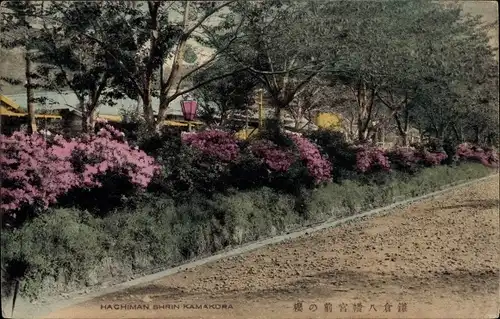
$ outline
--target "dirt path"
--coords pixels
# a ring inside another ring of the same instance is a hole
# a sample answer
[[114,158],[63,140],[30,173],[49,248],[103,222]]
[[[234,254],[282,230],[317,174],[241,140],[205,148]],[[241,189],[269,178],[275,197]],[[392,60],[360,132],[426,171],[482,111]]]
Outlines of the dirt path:
[[[134,288],[93,300],[84,304],[53,313],[46,318],[295,318],[497,318],[499,311],[499,250],[499,179],[491,179],[472,188],[458,190],[434,200],[412,205],[383,217],[374,218],[324,231],[285,243],[276,245],[237,257],[229,258]],[[133,310],[118,309],[125,306],[137,308]],[[225,304],[226,309],[204,309],[204,307],[223,308]]]

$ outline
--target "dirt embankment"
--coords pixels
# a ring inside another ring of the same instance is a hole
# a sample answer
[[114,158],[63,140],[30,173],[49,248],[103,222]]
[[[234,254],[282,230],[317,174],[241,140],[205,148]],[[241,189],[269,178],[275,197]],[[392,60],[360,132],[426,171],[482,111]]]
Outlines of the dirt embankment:
[[[295,240],[203,266],[141,286],[93,300],[87,303],[53,313],[46,318],[272,318],[496,318],[499,313],[499,183],[496,177],[473,187],[457,190],[434,200],[416,204],[381,217],[373,218],[327,230]],[[123,310],[127,306],[136,310]]]

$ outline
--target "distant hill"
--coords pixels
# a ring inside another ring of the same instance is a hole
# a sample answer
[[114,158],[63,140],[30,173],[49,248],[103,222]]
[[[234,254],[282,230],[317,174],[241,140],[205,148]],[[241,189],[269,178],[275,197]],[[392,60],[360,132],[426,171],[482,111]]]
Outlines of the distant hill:
[[[25,63],[23,58],[22,51],[18,49],[14,50],[7,50],[0,48],[0,76],[10,77],[24,81],[24,69]],[[485,22],[492,23],[496,21],[498,22],[498,4],[496,1],[457,1],[463,4],[464,10],[467,13],[483,16]],[[7,95],[21,93],[24,91],[23,85],[19,86],[4,85],[2,88],[2,93]],[[499,43],[499,34],[498,23],[497,23],[496,28],[491,31],[491,44],[498,49]],[[198,56],[198,61],[202,60],[207,57],[208,53],[197,45],[191,42],[190,44]]]

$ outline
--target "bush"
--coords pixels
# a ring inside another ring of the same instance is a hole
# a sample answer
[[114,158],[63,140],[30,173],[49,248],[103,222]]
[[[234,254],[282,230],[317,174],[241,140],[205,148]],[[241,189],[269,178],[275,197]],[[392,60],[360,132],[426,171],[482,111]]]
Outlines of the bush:
[[[153,159],[140,150],[130,147],[124,139],[123,134],[112,127],[108,126],[99,131],[97,135],[88,135],[75,139],[68,140],[59,135],[48,141],[39,134],[28,135],[24,133],[17,132],[10,137],[2,136],[0,146],[2,153],[0,159],[3,199],[1,208],[7,212],[25,215],[32,211],[44,209],[58,201],[61,205],[74,206],[80,204],[87,208],[96,208],[88,205],[103,203],[109,205],[112,201],[113,196],[118,198],[144,188],[148,185],[158,168],[155,164]],[[96,203],[95,198],[101,199]]]
[[403,147],[399,147],[395,149],[388,152],[387,153],[389,159],[393,168],[397,170],[413,174],[420,170],[422,167],[420,159],[417,155],[414,148]]
[[289,170],[293,163],[297,160],[297,156],[294,154],[293,150],[287,149],[284,147],[280,147],[271,141],[262,139],[261,140],[257,140],[250,144],[249,149],[252,155],[261,160],[267,167],[269,169],[276,172],[285,172]]
[[8,285],[17,277],[24,279],[20,289],[22,295],[33,298],[42,294],[49,294],[55,289],[64,290],[92,284],[92,277],[97,276],[95,269],[105,255],[105,236],[99,221],[83,211],[58,209],[29,221],[17,230],[2,230],[2,282]]
[[412,147],[398,147],[386,153],[390,161],[393,168],[400,171],[407,173],[412,174],[416,173],[424,167],[430,167],[440,165],[444,163],[448,156],[445,152],[430,152],[423,147],[416,149]]
[[468,143],[461,143],[457,148],[456,154],[459,160],[477,162],[489,167],[498,167],[499,160],[499,156],[498,152],[491,148],[484,149],[476,145]]
[[440,153],[445,151],[444,149],[444,145],[452,142],[450,141],[452,140],[447,140],[445,144],[442,140],[434,138],[433,138],[423,145],[422,146],[421,148],[427,150],[428,152],[435,153]]
[[177,200],[182,200],[186,192],[192,193],[197,192],[210,196],[217,192],[223,192],[232,185],[230,175],[233,166],[240,158],[240,147],[237,140],[230,133],[218,130],[207,130],[195,133],[166,134],[156,139],[155,143],[161,142],[163,146],[154,146],[154,152],[162,168],[162,174],[153,181],[150,190],[167,194]]
[[58,196],[79,185],[80,181],[74,171],[69,159],[74,143],[65,143],[58,139],[51,145],[39,134],[28,135],[22,132],[15,132],[11,137],[0,135],[0,171],[2,202],[0,206],[1,210],[8,213],[14,213],[28,207],[33,209],[46,208],[57,201]]
[[348,145],[345,136],[342,132],[329,130],[325,129],[318,129],[307,134],[306,136],[312,141],[320,147],[324,151],[328,154],[328,149],[331,147],[339,148],[340,146],[344,146]]
[[238,161],[230,167],[230,176],[232,187],[241,190],[253,189],[266,186],[270,186],[271,177],[270,176],[269,166],[263,162],[262,158],[256,157],[253,153],[249,151],[249,148],[244,148]]
[[423,151],[422,153],[418,154],[418,155],[426,166],[430,167],[440,165],[444,162],[443,161],[447,159],[448,155],[444,152],[437,152],[439,153],[433,152]]
[[335,182],[340,182],[346,179],[355,179],[359,177],[356,171],[356,155],[357,149],[347,142],[343,133],[327,130],[321,130],[314,131],[308,134],[308,138],[319,146],[321,152],[326,155],[331,163],[332,171],[332,175]]
[[389,160],[385,153],[382,149],[365,145],[358,148],[356,158],[356,167],[359,172],[363,173],[367,173],[376,172],[381,170],[386,171],[390,171],[391,167]]
[[108,215],[103,221],[103,228],[108,236],[106,243],[109,251],[108,255],[116,266],[114,275],[126,275],[164,265],[172,265],[182,260],[181,256],[178,250],[178,239],[173,231],[173,225],[179,222],[173,200],[155,196],[145,196],[136,206]]
[[419,196],[435,191],[448,184],[484,177],[491,173],[491,169],[482,165],[474,164],[467,164],[457,168],[446,166],[442,166],[430,168],[424,168],[411,176],[401,172],[384,173],[386,181],[383,185],[369,184],[362,180],[347,180],[340,184],[330,184],[325,187],[314,190],[307,205],[307,212],[308,220],[315,222],[323,221],[331,217],[342,218],[366,210],[383,206],[412,197]]
[[[73,147],[71,151],[71,161],[75,171],[82,179],[83,186],[87,188],[98,187],[102,185],[102,181],[109,175],[122,175],[132,184],[140,188],[146,188],[153,177],[158,168],[153,158],[137,148],[131,148],[125,140],[123,133],[115,129],[111,125],[99,130],[98,134],[90,136],[83,136],[82,138],[71,143]],[[71,149],[70,145],[67,149],[67,152]]]
[[444,164],[449,165],[455,165],[459,163],[459,159],[456,153],[459,144],[457,141],[450,139],[446,139],[443,143],[443,149],[446,153],[447,154],[447,158],[444,162]]
[[290,138],[292,139],[299,151],[300,157],[305,164],[308,170],[309,176],[313,178],[315,184],[331,181],[331,169],[332,171],[331,163],[325,158],[321,154],[318,147],[305,138],[298,134],[289,133]]
[[[183,134],[182,140],[187,149],[180,149],[177,153],[183,154],[191,152],[189,168],[183,166],[183,176],[190,175],[186,178],[178,178],[182,175],[164,177],[167,180],[176,180],[190,181],[189,190],[194,191],[199,190],[210,195],[228,188],[246,189],[265,185],[282,190],[295,192],[303,186],[312,186],[329,180],[331,172],[330,164],[320,153],[316,146],[300,136],[293,134],[263,134],[260,139],[240,143],[229,133],[217,130],[209,130],[196,133]],[[179,159],[175,159],[175,163],[179,164]]]
[[305,215],[298,210],[295,196],[283,194],[266,187],[256,190],[215,195],[210,199],[195,193],[177,205],[171,200],[151,195],[142,198],[136,206],[141,208],[130,207],[101,218],[96,218],[87,213],[74,210],[56,210],[36,218],[25,224],[19,229],[2,231],[2,283],[8,284],[14,278],[23,278],[20,295],[34,297],[44,294],[57,293],[127,275],[144,273],[157,267],[172,267],[190,258],[212,254],[227,247],[287,232],[312,223],[322,222],[331,217],[340,218],[365,210],[386,205],[396,201],[434,191],[449,183],[485,176],[491,172],[489,168],[479,164],[469,163],[456,168],[445,166],[426,168],[412,176],[397,172],[388,173],[388,183],[381,185],[366,184],[362,181],[344,181],[342,185],[330,183],[324,187],[319,187],[304,195]]
[[156,193],[160,192],[172,197],[178,201],[184,200],[186,193],[194,193],[198,192],[210,196],[217,192],[224,192],[229,186],[230,163],[226,163],[218,160],[217,158],[206,155],[196,149],[186,146],[181,146],[180,150],[176,153],[171,153],[161,157],[160,162],[163,165],[161,174],[152,182],[150,190]]
[[240,151],[237,139],[231,134],[227,132],[218,130],[206,130],[201,132],[181,134],[183,143],[197,149],[205,155],[212,157],[220,161],[228,163],[237,159],[239,155]]
[[63,145],[71,145],[66,147],[74,171],[81,183],[60,197],[59,203],[65,207],[76,207],[98,212],[106,213],[118,206],[127,202],[128,198],[136,195],[138,191],[145,190],[159,169],[153,157],[149,156],[144,152],[135,147],[131,147],[125,139],[124,134],[111,126],[107,125],[94,135],[83,136],[71,142],[62,141]]

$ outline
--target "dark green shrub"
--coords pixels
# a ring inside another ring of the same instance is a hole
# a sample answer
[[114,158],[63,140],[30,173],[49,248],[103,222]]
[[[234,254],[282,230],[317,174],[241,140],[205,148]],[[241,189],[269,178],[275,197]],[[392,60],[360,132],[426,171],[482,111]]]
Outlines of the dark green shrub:
[[122,273],[127,268],[132,272],[157,267],[161,265],[170,265],[181,260],[177,245],[179,240],[173,231],[173,224],[177,223],[178,219],[173,201],[169,199],[150,196],[142,199],[141,204],[137,208],[116,212],[107,217],[103,221],[103,227],[108,235],[105,245],[109,252],[109,256],[114,260],[121,265]]
[[442,146],[448,157],[444,160],[444,164],[449,165],[457,165],[459,164],[459,160],[456,154],[458,145],[460,144],[459,142],[453,139],[445,139]]
[[182,199],[185,193],[199,192],[210,196],[217,192],[223,192],[228,186],[231,167],[213,157],[208,156],[193,148],[183,145],[177,142],[165,142],[164,146],[157,150],[157,161],[162,165],[162,173],[153,180],[149,189],[153,192],[167,194],[175,199]]
[[[442,152],[444,151],[443,147],[444,147],[444,141],[436,138],[432,138],[427,142],[422,145],[423,149],[427,150],[428,152],[437,153]],[[448,140],[449,143],[452,140]]]
[[327,155],[332,164],[332,173],[334,181],[338,183],[344,180],[358,179],[361,175],[356,172],[356,149],[346,140],[345,136],[342,132],[320,129],[321,130],[313,131],[306,136],[319,146],[322,152]]
[[16,278],[23,278],[20,293],[26,297],[33,298],[42,294],[49,294],[52,290],[62,287],[78,287],[92,284],[96,269],[105,255],[105,244],[106,237],[103,232],[101,222],[85,212],[65,209],[58,209],[29,221],[18,230],[2,230],[2,282],[8,285]]
[[300,224],[300,218],[294,210],[295,202],[295,197],[288,195],[280,194],[269,188],[261,188],[263,189],[246,192],[239,192],[228,196],[218,195],[214,199],[210,204],[214,212],[214,216],[221,218],[220,225],[224,227],[225,231],[224,235],[229,237],[224,238],[224,242],[233,245],[255,240],[274,235],[286,231],[291,226]]
[[270,173],[263,163],[249,152],[242,152],[241,156],[237,162],[230,166],[230,172],[231,186],[240,190],[246,190],[259,188],[267,185],[270,179]]

